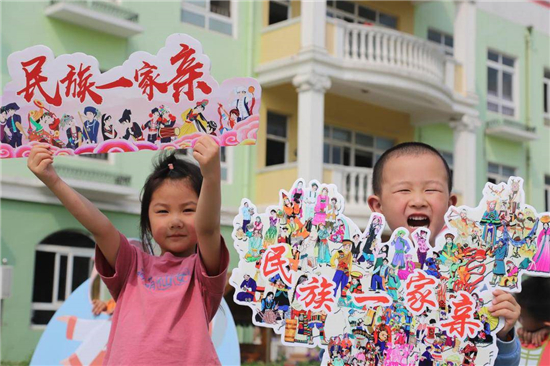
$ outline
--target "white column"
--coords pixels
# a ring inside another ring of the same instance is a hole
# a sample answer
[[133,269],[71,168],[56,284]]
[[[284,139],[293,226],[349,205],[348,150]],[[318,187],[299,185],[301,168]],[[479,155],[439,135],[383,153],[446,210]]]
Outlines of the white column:
[[476,117],[465,115],[459,119],[451,121],[449,126],[454,130],[453,175],[453,184],[454,188],[462,197],[462,204],[474,207],[478,205],[477,194],[477,188],[476,184],[477,180],[476,131],[482,123]]
[[465,0],[456,2],[454,26],[454,52],[455,58],[463,65],[463,80],[465,87],[467,96],[476,96],[475,80],[476,74],[475,64],[476,58],[476,6],[475,1]]
[[298,146],[297,150],[298,176],[308,181],[312,179],[317,179],[323,182],[323,148],[324,126],[324,98],[326,90],[332,85],[329,77],[311,72],[311,73],[296,75],[293,80],[293,85],[297,88],[298,96]]
[[325,40],[326,28],[326,0],[301,0],[301,51],[318,50],[326,52]]

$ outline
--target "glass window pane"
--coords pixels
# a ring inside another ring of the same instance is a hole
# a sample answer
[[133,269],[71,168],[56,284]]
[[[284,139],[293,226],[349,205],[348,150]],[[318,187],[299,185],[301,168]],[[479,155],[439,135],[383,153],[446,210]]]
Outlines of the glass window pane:
[[272,1],[270,1],[269,4],[269,25],[284,21],[288,19],[288,6],[286,6],[280,3]]
[[389,149],[394,146],[393,140],[388,139],[379,137],[377,137],[375,143],[376,150],[377,149],[382,150],[384,151]]
[[545,69],[544,72],[544,78],[550,79],[550,70]]
[[498,54],[491,51],[488,51],[488,59],[493,61],[498,62],[499,60],[499,56]]
[[220,149],[220,161],[222,162],[226,162],[227,160],[226,161],[227,157],[227,154],[226,147],[222,146]]
[[209,21],[209,29],[214,31],[228,35],[232,35],[232,24],[229,20],[228,22],[215,19],[211,17]]
[[510,167],[503,166],[502,168],[502,172],[504,176],[509,177],[515,175],[515,169]]
[[331,163],[330,162],[330,145],[326,143],[325,142],[323,149],[323,162],[327,164]]
[[502,95],[503,99],[510,101],[514,100],[513,99],[512,80],[512,74],[503,71],[502,78],[503,76]]
[[491,173],[497,174],[501,174],[500,173],[499,165],[491,163],[489,163],[488,167],[488,171]]
[[355,4],[351,2],[347,1],[336,1],[336,8],[343,11],[351,14],[355,14]]
[[349,131],[336,128],[334,128],[332,132],[332,137],[335,141],[336,140],[347,142],[351,142],[351,132]]
[[48,252],[36,251],[35,256],[34,282],[33,287],[33,302],[52,302],[53,284],[54,273],[55,253]]
[[197,13],[195,13],[185,9],[181,9],[181,21],[187,23],[195,25],[201,27],[205,27],[205,16]]
[[90,274],[89,271],[91,258],[87,257],[83,257],[73,256],[73,269],[71,289],[73,291],[85,281],[89,278]]
[[363,6],[359,6],[358,13],[359,11],[359,16],[373,22],[377,21],[376,20],[376,12],[373,10],[369,8]]
[[355,166],[360,167],[365,167],[369,168],[373,167],[373,153],[368,151],[356,150],[355,155]]
[[441,44],[441,35],[439,32],[429,29],[428,32],[428,40],[432,41],[436,43]]
[[55,311],[45,310],[34,310],[32,314],[32,316],[31,320],[32,324],[41,325],[47,325],[55,313]]
[[351,166],[351,149],[348,147],[343,147],[343,165],[347,166]]
[[502,114],[510,116],[514,116],[514,108],[506,107],[507,106],[502,106]]
[[445,45],[452,48],[454,47],[454,43],[453,36],[444,35],[444,41]]
[[355,23],[355,19],[353,18],[348,17],[344,17],[343,20],[349,23]]
[[267,134],[272,135],[278,136],[286,139],[287,134],[286,127],[286,116],[271,112],[268,112],[267,119]]
[[231,17],[230,9],[231,1],[227,0],[210,0],[210,11],[213,13],[228,17]]
[[359,133],[356,133],[356,145],[366,147],[373,147],[374,145],[374,138],[371,136]]
[[488,93],[489,95],[498,96],[498,72],[495,68],[488,67]]
[[227,177],[228,173],[227,172],[227,168],[223,167],[222,166],[220,173],[221,171],[221,180],[223,181],[227,181]]
[[550,185],[550,175],[545,175],[545,183],[546,185]]
[[266,166],[281,164],[285,163],[285,151],[286,145],[284,142],[276,141],[267,138],[266,157]]
[[382,13],[380,13],[379,16],[379,22],[380,24],[388,27],[393,29],[397,29],[397,17],[392,16]]
[[488,182],[495,184],[497,183],[496,180],[497,179],[492,178],[488,178]]
[[334,7],[335,0],[327,0],[327,7]]
[[488,102],[488,110],[495,112],[499,112],[498,104],[492,103],[493,102]]
[[514,65],[514,59],[504,56],[502,56],[502,63],[505,65],[513,67]]
[[66,300],[65,299],[65,293],[67,274],[67,256],[65,255],[60,255],[59,279],[58,292],[57,296],[57,300],[62,301]]
[[328,126],[324,126],[324,136],[325,138],[329,138],[330,136],[330,127]]
[[342,156],[341,158],[342,152],[342,148],[339,146],[332,146],[332,164],[342,164]]

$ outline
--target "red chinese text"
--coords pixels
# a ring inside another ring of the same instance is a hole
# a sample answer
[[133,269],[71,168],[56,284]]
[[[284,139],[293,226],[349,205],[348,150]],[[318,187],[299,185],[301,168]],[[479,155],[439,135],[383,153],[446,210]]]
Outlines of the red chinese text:
[[413,314],[418,315],[424,312],[428,308],[426,307],[436,308],[436,296],[434,288],[436,281],[434,277],[426,275],[423,271],[416,270],[413,274],[409,276],[405,289],[405,300],[406,306]]
[[92,75],[90,71],[91,65],[83,68],[83,64],[81,64],[77,73],[75,66],[72,65],[68,65],[69,71],[65,77],[59,81],[63,84],[66,84],[65,97],[71,96],[74,98],[78,98],[81,103],[85,101],[86,97],[88,96],[97,104],[102,104],[103,98],[91,88],[95,87],[95,82],[91,82],[90,79]]
[[292,274],[289,268],[289,261],[287,257],[283,257],[287,250],[286,244],[277,244],[269,247],[265,253],[261,269],[263,276],[267,278],[275,274],[279,274],[279,275],[289,286],[292,285]]
[[181,92],[184,93],[189,101],[194,100],[194,88],[196,87],[201,90],[204,94],[210,94],[212,90],[210,86],[203,81],[197,81],[204,74],[200,70],[203,66],[203,64],[197,61],[193,55],[195,54],[195,50],[184,44],[180,44],[181,48],[180,52],[171,58],[170,61],[172,65],[178,63],[176,74],[167,84],[171,85],[173,90],[173,96],[175,103],[179,102]]
[[[59,83],[57,83],[55,95],[52,97],[46,92],[42,86],[42,83],[46,82],[48,78],[42,74],[42,68],[46,60],[46,56],[39,56],[31,60],[24,62],[20,62],[25,73],[26,83],[25,87],[17,92],[18,95],[24,94],[24,99],[28,102],[30,102],[34,96],[34,91],[36,87],[45,99],[47,103],[51,104],[55,106],[60,106],[62,102],[61,96],[59,90]],[[29,68],[34,65],[32,69]]]
[[134,80],[139,83],[138,85],[141,90],[143,95],[146,95],[148,100],[151,101],[154,96],[154,90],[156,89],[163,94],[167,92],[168,86],[166,82],[156,82],[159,75],[157,71],[158,67],[147,62],[143,61],[143,66],[140,70],[135,70]]
[[335,284],[323,277],[313,276],[311,279],[305,282],[296,289],[300,296],[298,299],[307,310],[317,311],[322,310],[329,312],[331,311],[335,301],[334,296],[334,290]]
[[451,301],[452,311],[450,315],[451,320],[441,323],[441,328],[447,331],[448,336],[455,336],[461,339],[465,339],[467,337],[474,337],[482,327],[482,323],[478,320],[474,320],[475,304],[473,298],[467,292],[461,291],[457,293],[456,298]]

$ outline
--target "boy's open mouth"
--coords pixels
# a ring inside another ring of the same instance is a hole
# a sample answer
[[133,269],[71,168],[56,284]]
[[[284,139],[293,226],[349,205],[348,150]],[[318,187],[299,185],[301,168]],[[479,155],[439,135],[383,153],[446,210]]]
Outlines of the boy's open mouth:
[[411,227],[423,227],[428,228],[430,223],[429,217],[425,215],[421,215],[415,214],[410,216],[409,216],[407,220],[407,224]]

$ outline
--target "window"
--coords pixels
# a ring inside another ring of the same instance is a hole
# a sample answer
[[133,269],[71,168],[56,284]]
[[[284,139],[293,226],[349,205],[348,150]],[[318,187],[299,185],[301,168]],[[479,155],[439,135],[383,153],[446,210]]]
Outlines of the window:
[[32,325],[46,325],[54,314],[74,290],[89,278],[93,265],[92,257],[94,256],[94,242],[87,236],[76,232],[62,231],[53,234],[47,237],[36,247],[31,321]]
[[269,25],[277,23],[290,19],[290,15],[291,7],[290,0],[280,0],[276,1],[269,1]]
[[454,173],[453,168],[454,170],[454,157],[453,153],[450,152],[440,151],[441,154],[444,159],[447,163],[451,171],[451,180],[452,178],[452,174]]
[[543,89],[543,105],[544,111],[545,125],[550,127],[550,70],[546,69],[544,70]]
[[220,149],[221,171],[221,178],[223,182],[229,183],[231,180],[231,163],[232,159],[231,158],[233,149],[228,149],[224,146],[223,145]]
[[78,155],[78,157],[85,158],[100,160],[108,161],[109,159],[109,153],[104,153],[106,154],[82,154]]
[[505,115],[511,116],[515,116],[514,90],[515,64],[515,59],[492,51],[488,51],[487,70],[488,74],[487,79],[487,108],[491,111]]
[[350,23],[369,24],[374,24],[394,29],[397,29],[398,18],[394,16],[372,9],[351,1],[329,0],[327,2],[327,16],[330,17],[340,19]]
[[331,164],[372,168],[377,160],[385,151],[393,146],[393,141],[388,139],[373,136],[361,133],[330,126],[325,126],[324,133],[324,155],[323,157],[324,163]]
[[182,22],[190,24],[217,32],[233,36],[232,1],[226,0],[217,1],[215,0],[184,0],[182,4],[181,17]]
[[280,164],[284,164],[287,160],[287,117],[283,115],[268,111],[267,116],[267,131],[266,164],[264,165],[268,166]]
[[446,55],[452,56],[454,53],[454,43],[453,36],[448,34],[443,33],[432,29],[428,29],[428,40],[435,43],[440,44],[443,49]]
[[543,209],[547,212],[550,212],[550,175],[545,175],[545,187],[544,191],[545,195],[545,209]]
[[515,176],[515,168],[497,164],[489,163],[488,166],[488,181],[494,184],[498,184],[502,182],[507,182],[510,176]]

